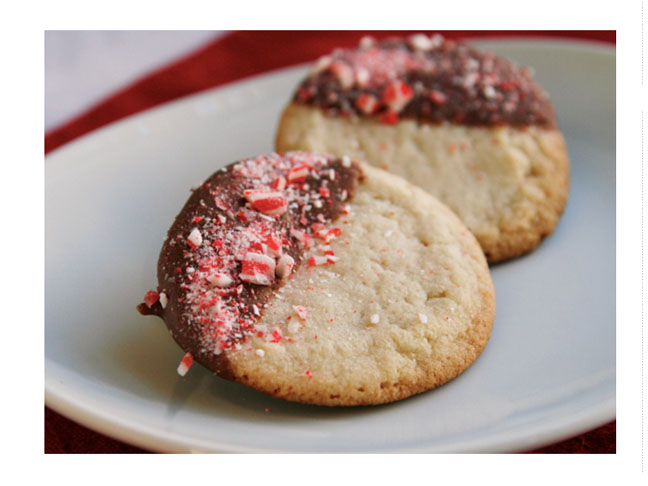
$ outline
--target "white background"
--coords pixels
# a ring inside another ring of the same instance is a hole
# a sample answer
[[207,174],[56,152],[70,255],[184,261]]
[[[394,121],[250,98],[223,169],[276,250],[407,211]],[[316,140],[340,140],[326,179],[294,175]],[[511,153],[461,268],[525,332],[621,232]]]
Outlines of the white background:
[[[644,394],[643,323],[643,264],[642,110],[648,110],[648,100],[643,82],[644,14],[646,0],[629,2],[548,0],[527,7],[518,0],[443,2],[400,2],[366,7],[364,3],[330,0],[324,5],[307,6],[304,1],[278,6],[276,2],[225,2],[210,2],[211,8],[193,0],[148,2],[63,0],[56,2],[7,2],[2,11],[0,35],[3,57],[3,115],[0,120],[2,159],[11,172],[0,178],[0,192],[4,231],[0,249],[6,257],[3,267],[5,282],[3,323],[5,400],[0,418],[3,434],[0,452],[5,459],[3,477],[20,477],[25,484],[106,485],[142,483],[174,486],[198,479],[224,484],[416,484],[473,484],[534,485],[563,484],[577,480],[581,484],[645,484],[647,422],[643,416]],[[567,455],[321,456],[203,456],[127,455],[107,458],[101,454],[78,457],[43,454],[43,326],[44,182],[42,134],[43,128],[43,31],[55,29],[171,29],[186,28],[223,29],[509,29],[617,29],[617,377],[618,451],[616,455]]]

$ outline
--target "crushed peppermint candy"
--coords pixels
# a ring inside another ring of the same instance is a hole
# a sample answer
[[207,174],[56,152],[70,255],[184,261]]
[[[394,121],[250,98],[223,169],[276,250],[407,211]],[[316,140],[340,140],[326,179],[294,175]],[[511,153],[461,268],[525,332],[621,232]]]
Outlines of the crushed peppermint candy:
[[414,95],[413,89],[407,84],[401,81],[390,81],[385,87],[382,93],[382,102],[388,107],[389,111],[399,113],[407,105]]
[[242,262],[241,272],[239,275],[240,279],[244,281],[260,285],[271,285],[274,281],[276,262],[275,264],[275,259],[267,255],[259,253],[247,252]]
[[[243,160],[219,170],[192,192],[191,197],[169,231],[160,256],[160,287],[164,292],[149,290],[139,308],[141,313],[161,315],[175,337],[182,337],[185,348],[189,351],[178,368],[180,375],[186,373],[196,355],[204,363],[210,363],[228,349],[248,349],[243,344],[253,336],[275,344],[292,341],[291,336],[285,337],[281,326],[268,330],[260,321],[264,312],[289,278],[297,265],[308,266],[311,258],[330,266],[338,260],[328,244],[343,232],[330,224],[349,208],[342,200],[352,197],[361,175],[361,168],[349,160],[302,152],[289,152],[284,154],[271,154]],[[293,335],[302,326],[294,320],[287,323],[287,330]],[[155,305],[158,301],[164,310],[172,298],[174,304],[164,313]],[[297,316],[305,320],[306,308],[300,309]]]
[[355,100],[355,105],[363,114],[370,115],[374,113],[379,109],[380,105],[379,99],[375,96],[366,93],[361,95]]
[[287,179],[289,183],[303,182],[307,178],[309,168],[305,165],[301,165],[290,169],[287,175]]
[[285,197],[279,192],[275,192],[260,190],[246,190],[244,192],[245,198],[249,201],[253,208],[264,214],[272,216],[277,216],[283,214],[287,209],[287,203]]
[[276,274],[280,279],[284,279],[289,277],[295,264],[294,258],[286,254],[281,256],[277,262],[276,269]]
[[148,308],[151,308],[159,299],[159,293],[153,290],[149,290],[145,293],[144,302]]
[[193,357],[191,353],[187,352],[182,359],[177,369],[177,373],[181,376],[185,376],[191,367],[193,363]]
[[301,320],[306,320],[307,315],[307,311],[306,307],[302,306],[293,306],[293,308],[298,316]]
[[380,315],[378,314],[373,314],[370,316],[370,320],[371,324],[378,324],[380,321]]
[[233,278],[226,274],[215,273],[206,277],[207,281],[218,287],[228,287],[233,284],[234,281]]
[[532,71],[527,68],[518,68],[513,62],[497,57],[494,53],[479,51],[462,42],[445,39],[440,35],[415,34],[403,39],[390,38],[379,42],[363,38],[357,48],[338,49],[318,60],[310,74],[296,90],[294,101],[320,107],[329,115],[349,115],[370,116],[385,124],[394,124],[404,117],[437,123],[446,122],[461,124],[489,126],[507,124],[518,126],[538,125],[548,127],[555,126],[555,114],[548,95],[532,78]]
[[189,243],[193,248],[197,248],[201,246],[203,241],[203,240],[202,236],[198,228],[194,228],[190,233],[187,239]]

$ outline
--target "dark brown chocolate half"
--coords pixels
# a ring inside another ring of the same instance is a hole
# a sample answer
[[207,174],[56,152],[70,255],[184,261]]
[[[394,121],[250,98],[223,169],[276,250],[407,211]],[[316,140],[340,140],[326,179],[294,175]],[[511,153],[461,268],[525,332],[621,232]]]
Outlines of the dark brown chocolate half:
[[296,266],[304,264],[304,255],[313,239],[327,240],[335,236],[335,230],[327,226],[344,212],[362,177],[361,168],[346,157],[342,159],[300,152],[292,152],[281,155],[273,154],[244,160],[227,166],[215,173],[194,191],[169,230],[158,261],[158,288],[154,298],[137,306],[141,314],[161,317],[180,346],[206,367],[225,378],[231,378],[226,350],[241,347],[252,334],[272,340],[273,336],[255,326],[262,314],[264,307],[289,276],[277,277],[275,268],[285,254],[291,257]]
[[330,115],[372,117],[390,125],[403,118],[432,123],[448,122],[458,124],[482,126],[510,125],[520,127],[535,125],[550,128],[555,126],[555,114],[548,95],[533,78],[529,69],[523,68],[490,52],[482,52],[463,43],[445,39],[439,35],[429,37],[419,34],[406,39],[393,39],[377,42],[365,39],[357,48],[336,50],[316,62],[310,75],[302,81],[295,93],[293,102],[320,108]]

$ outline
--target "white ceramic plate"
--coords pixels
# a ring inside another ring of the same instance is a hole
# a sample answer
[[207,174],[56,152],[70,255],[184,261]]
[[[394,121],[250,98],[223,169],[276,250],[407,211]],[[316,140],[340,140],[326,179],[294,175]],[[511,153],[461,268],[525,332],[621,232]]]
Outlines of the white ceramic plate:
[[46,229],[45,376],[47,405],[86,426],[141,447],[161,451],[384,452],[517,451],[538,447],[591,429],[615,418],[615,52],[611,47],[552,41],[480,43],[535,69],[537,77],[552,95],[572,159],[572,185],[568,207],[555,233],[532,254],[492,268],[497,295],[497,316],[490,342],[481,357],[461,377],[436,390],[386,406],[335,409],[287,403],[215,377],[198,365],[183,379],[175,371],[182,354],[159,319],[142,317],[134,310],[147,289],[156,285],[156,261],[163,237],[190,190],[223,164],[272,150],[276,120],[305,68],[283,70],[177,101],[104,128],[49,155],[45,164]]

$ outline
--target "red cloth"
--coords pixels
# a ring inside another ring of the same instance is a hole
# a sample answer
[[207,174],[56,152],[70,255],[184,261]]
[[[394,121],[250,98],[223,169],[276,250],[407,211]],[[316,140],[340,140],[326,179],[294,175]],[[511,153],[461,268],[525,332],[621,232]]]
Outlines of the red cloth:
[[[78,137],[107,124],[171,100],[267,71],[313,60],[337,47],[355,45],[363,35],[370,35],[379,38],[408,33],[401,31],[360,32],[354,31],[247,31],[230,33],[174,63],[148,75],[107,98],[86,112],[45,135],[45,153],[49,152]],[[140,453],[145,451],[114,440],[83,427],[46,408],[45,413],[45,453]],[[532,452],[545,453],[616,453],[616,421],[592,431],[564,442]],[[474,37],[533,37],[574,38],[616,44],[616,31],[444,31],[447,38]]]

